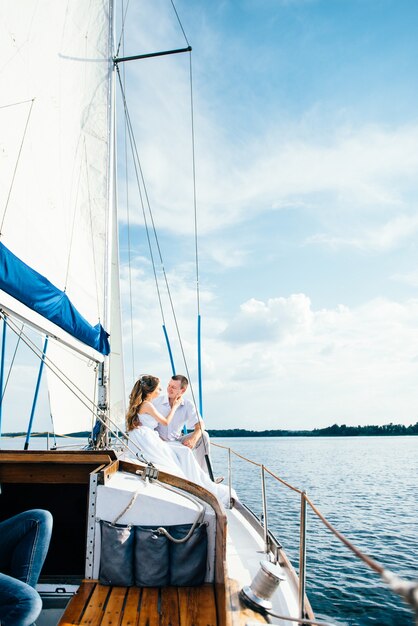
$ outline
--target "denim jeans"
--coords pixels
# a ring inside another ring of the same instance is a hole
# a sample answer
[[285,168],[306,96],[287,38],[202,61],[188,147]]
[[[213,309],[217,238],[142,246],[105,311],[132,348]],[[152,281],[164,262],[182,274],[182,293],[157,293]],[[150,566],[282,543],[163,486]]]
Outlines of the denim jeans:
[[17,515],[0,523],[0,621],[2,626],[28,626],[33,623],[40,613],[42,606],[41,598],[35,589],[48,549],[52,530],[52,515],[47,511],[35,509]]

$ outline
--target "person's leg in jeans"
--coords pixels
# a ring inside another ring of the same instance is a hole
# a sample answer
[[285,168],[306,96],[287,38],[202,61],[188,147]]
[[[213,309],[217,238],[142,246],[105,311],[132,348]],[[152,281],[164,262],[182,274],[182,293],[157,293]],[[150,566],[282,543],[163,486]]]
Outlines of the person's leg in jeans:
[[[41,601],[35,589],[48,550],[52,529],[52,515],[47,511],[35,509],[17,515],[0,523],[0,570],[3,574],[0,579],[0,619],[4,626],[31,624],[39,613],[41,609]],[[15,593],[15,607],[9,615],[12,594]],[[24,613],[27,612],[29,621],[25,621]],[[17,611],[21,612],[19,616],[15,615]],[[35,618],[32,616],[37,612]]]
[[28,626],[32,625],[39,615],[42,608],[42,601],[36,590],[32,587],[10,576],[0,573],[0,621],[3,626]]

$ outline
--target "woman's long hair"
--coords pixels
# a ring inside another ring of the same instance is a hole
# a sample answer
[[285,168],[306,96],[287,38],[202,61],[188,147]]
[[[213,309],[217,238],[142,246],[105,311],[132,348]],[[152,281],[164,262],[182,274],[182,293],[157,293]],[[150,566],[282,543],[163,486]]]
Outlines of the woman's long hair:
[[129,397],[129,407],[126,416],[126,427],[128,432],[132,430],[140,424],[140,421],[138,415],[139,409],[142,403],[146,400],[148,395],[154,391],[160,382],[159,378],[151,375],[144,375],[137,380],[133,388]]

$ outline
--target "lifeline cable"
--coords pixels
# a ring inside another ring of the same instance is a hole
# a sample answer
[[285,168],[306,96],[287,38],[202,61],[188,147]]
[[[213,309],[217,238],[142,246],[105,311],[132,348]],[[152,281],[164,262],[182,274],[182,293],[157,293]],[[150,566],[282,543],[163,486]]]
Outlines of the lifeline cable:
[[[398,594],[412,606],[418,618],[418,585],[416,582],[406,581],[395,575],[390,570],[386,569],[379,563],[364,553],[333,526],[318,509],[306,494],[306,493],[282,479],[266,468],[264,467],[265,471],[271,475],[276,480],[293,491],[303,496],[315,514],[321,521],[336,537],[343,544],[360,560],[376,573],[380,575],[384,582],[389,586],[391,590]],[[258,467],[262,467],[262,464],[256,462],[238,453],[233,449],[217,444],[212,444],[218,447],[227,450],[239,458]],[[274,616],[304,623],[300,618],[287,618],[271,613]]]

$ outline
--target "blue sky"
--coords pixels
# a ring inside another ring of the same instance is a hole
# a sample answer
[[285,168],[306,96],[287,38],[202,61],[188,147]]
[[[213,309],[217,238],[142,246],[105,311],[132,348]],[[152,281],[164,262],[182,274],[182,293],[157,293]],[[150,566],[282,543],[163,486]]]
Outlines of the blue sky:
[[[418,272],[417,259],[418,86],[415,66],[418,50],[415,30],[418,8],[415,2],[383,0],[284,0],[230,1],[178,0],[176,6],[193,50],[193,71],[203,356],[204,416],[208,427],[285,428],[316,428],[336,422],[349,424],[415,422],[418,414]],[[191,166],[188,57],[178,57],[141,61],[126,68],[127,94],[148,190],[192,376],[196,381],[193,210]],[[130,359],[128,270],[126,264],[126,221],[121,225],[127,378],[149,371],[166,379],[170,374],[140,215],[135,206],[135,185],[130,171],[129,189],[133,271],[134,366]],[[131,10],[128,16],[126,54],[132,54],[184,46],[184,41],[169,0],[157,0]],[[177,371],[183,370],[168,309],[167,325],[176,355]],[[119,183],[122,207],[126,187],[121,176]]]
[[[418,418],[418,76],[416,71],[418,4],[411,0],[176,0],[175,4],[192,48],[201,316],[202,320],[203,412],[207,428],[316,428],[338,423],[356,424],[415,423]],[[197,320],[189,64],[189,54],[131,62],[124,65],[127,99],[147,189],[196,399],[198,395],[196,334]],[[171,373],[133,166],[125,165],[124,125],[119,101],[118,179],[123,329],[126,372],[126,399],[135,377],[146,372],[160,376],[164,386]],[[170,0],[130,0],[122,56],[184,47],[185,41]],[[22,398],[39,371],[26,354],[19,376],[19,405],[14,405],[13,429],[25,428],[32,398]],[[186,372],[159,265],[157,270],[168,331],[178,372]],[[43,384],[35,430],[50,428],[46,390]],[[131,268],[128,263],[128,220],[131,246]]]

